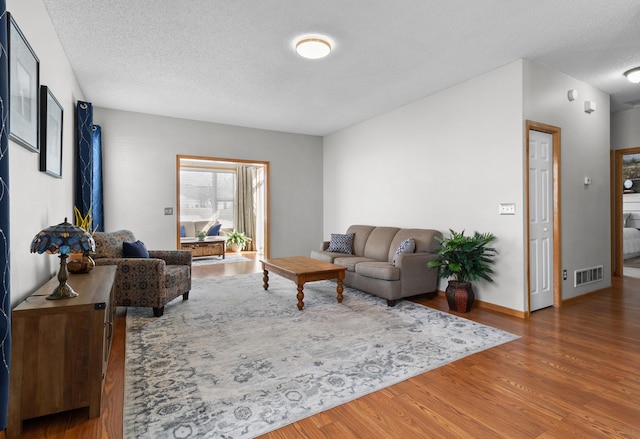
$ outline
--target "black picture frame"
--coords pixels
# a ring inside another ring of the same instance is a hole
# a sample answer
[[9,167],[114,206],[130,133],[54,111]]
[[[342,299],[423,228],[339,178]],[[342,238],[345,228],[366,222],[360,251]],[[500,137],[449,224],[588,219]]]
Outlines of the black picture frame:
[[63,124],[63,108],[47,86],[43,85],[40,89],[40,171],[44,172],[50,175],[58,178],[62,178],[62,154]]
[[39,60],[11,14],[7,13],[8,17],[7,24],[9,72],[9,138],[33,152],[39,152],[39,123],[38,119],[39,113],[38,99],[39,95]]

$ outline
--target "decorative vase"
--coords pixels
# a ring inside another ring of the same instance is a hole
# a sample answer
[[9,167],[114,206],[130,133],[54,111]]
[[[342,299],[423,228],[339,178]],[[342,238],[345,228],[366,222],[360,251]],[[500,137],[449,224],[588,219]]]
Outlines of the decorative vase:
[[241,251],[241,247],[236,243],[230,243],[228,247],[230,252],[237,252]]
[[67,262],[67,268],[68,272],[75,274],[88,273],[94,268],[95,264],[94,260],[87,254],[82,254],[84,255],[79,255],[72,258]]
[[449,281],[445,293],[450,310],[463,313],[469,312],[473,304],[475,298],[471,283],[469,282],[465,282]]

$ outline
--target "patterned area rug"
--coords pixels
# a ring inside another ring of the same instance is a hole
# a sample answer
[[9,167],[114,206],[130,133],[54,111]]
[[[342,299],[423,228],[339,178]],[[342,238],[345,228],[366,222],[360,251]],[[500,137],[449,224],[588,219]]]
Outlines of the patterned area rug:
[[401,301],[393,308],[388,307],[385,300],[345,287],[343,304],[337,304],[335,282],[324,281],[305,284],[305,310],[297,311],[296,285],[276,275],[270,276],[268,292],[262,288],[262,273],[194,281],[189,301],[177,300],[166,306],[163,318],[153,318],[146,309],[128,308],[126,343],[124,438],[251,438],[344,403],[472,354],[518,338],[512,334],[407,301]]
[[224,260],[221,256],[216,256],[197,258],[192,259],[192,266],[197,266],[217,264],[230,263],[251,261],[251,259],[245,257],[238,253],[226,253]]

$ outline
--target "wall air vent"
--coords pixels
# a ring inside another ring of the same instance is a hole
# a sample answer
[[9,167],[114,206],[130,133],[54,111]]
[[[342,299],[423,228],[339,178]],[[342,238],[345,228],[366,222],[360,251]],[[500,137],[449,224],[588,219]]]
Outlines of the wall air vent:
[[600,266],[588,268],[577,270],[574,273],[574,287],[577,287],[597,282],[603,280],[603,267],[601,264]]

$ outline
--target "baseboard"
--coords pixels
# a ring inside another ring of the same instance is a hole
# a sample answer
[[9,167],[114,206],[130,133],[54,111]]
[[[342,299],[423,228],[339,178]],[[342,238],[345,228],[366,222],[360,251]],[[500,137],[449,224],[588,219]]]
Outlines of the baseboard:
[[[530,312],[526,311],[520,311],[509,308],[503,306],[481,301],[475,298],[474,302],[474,306],[479,308],[486,309],[523,319],[530,319]],[[438,295],[446,298],[445,292],[438,289]]]
[[612,287],[606,287],[601,289],[600,289],[574,297],[562,300],[561,303],[562,306],[573,303],[574,302],[590,296],[595,294],[599,294],[610,289]]

